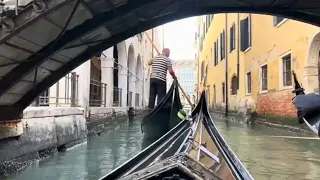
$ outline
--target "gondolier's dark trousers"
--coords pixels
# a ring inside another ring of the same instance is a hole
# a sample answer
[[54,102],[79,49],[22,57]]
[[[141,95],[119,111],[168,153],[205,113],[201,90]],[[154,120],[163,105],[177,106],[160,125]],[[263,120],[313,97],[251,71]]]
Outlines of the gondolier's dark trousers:
[[159,104],[166,94],[167,89],[166,86],[166,81],[163,81],[159,79],[155,78],[150,78],[150,86],[149,103],[149,108],[152,109],[153,109],[155,105],[155,100],[158,95],[157,104]]

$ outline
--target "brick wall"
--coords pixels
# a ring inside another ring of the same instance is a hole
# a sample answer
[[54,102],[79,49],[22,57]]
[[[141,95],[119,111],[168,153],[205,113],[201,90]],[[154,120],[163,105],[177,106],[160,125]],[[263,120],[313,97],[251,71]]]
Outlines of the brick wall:
[[282,91],[272,92],[264,94],[259,94],[257,100],[257,113],[261,115],[262,114],[270,114],[280,116],[296,116],[296,109],[293,104],[292,101],[292,97],[293,99],[294,95],[291,90],[286,90]]

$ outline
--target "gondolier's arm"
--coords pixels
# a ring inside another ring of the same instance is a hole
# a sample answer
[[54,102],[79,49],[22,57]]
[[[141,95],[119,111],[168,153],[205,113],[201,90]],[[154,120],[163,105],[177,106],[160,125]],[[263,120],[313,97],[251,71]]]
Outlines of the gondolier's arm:
[[153,61],[155,58],[154,56],[153,58],[148,61],[148,64],[149,66],[152,65]]

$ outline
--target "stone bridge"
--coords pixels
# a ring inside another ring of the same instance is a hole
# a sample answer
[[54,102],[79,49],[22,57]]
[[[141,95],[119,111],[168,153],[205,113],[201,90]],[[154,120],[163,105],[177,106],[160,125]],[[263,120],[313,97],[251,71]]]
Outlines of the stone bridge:
[[[320,25],[320,1],[308,0],[193,0],[30,0],[17,5],[13,5],[13,9],[7,9],[1,14],[0,49],[0,120],[12,120],[21,118],[22,112],[38,95],[57,81],[66,74],[96,54],[136,34],[159,25],[175,20],[192,16],[214,13],[235,12],[248,12],[280,15],[310,23],[316,25]],[[1,4],[2,10],[5,5]]]

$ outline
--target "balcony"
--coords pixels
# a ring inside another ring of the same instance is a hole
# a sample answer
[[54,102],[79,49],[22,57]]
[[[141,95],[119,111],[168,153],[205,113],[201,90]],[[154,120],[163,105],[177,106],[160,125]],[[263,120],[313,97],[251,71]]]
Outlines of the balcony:
[[113,106],[116,107],[121,107],[122,103],[121,105],[122,99],[122,89],[117,87],[114,87],[113,90]]
[[130,91],[128,91],[127,96],[127,107],[132,107],[132,99],[133,93]]
[[90,88],[89,105],[92,107],[99,107],[101,106],[106,107],[106,94],[107,84],[101,82],[93,79],[90,79]]

